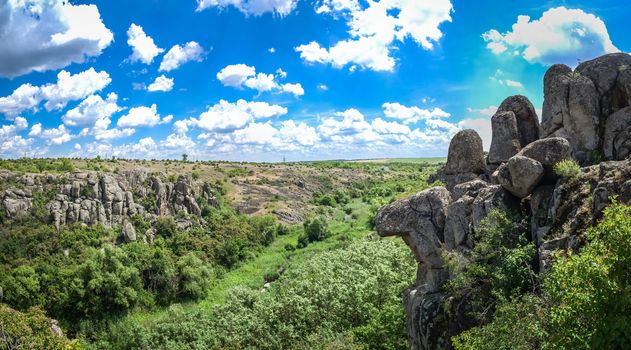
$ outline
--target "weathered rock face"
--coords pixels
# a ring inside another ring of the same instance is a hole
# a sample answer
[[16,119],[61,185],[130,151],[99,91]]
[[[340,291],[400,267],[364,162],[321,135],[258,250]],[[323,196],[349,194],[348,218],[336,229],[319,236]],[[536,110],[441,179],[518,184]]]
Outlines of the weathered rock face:
[[522,148],[534,141],[539,140],[539,121],[534,106],[525,96],[517,95],[509,97],[503,101],[495,115],[491,118],[492,126],[492,141],[489,152],[488,162],[492,164],[500,164],[519,152]]
[[492,126],[492,141],[489,152],[488,161],[493,164],[499,164],[506,161],[511,157],[521,150],[520,136],[517,125],[517,120],[515,114],[511,111],[499,112],[494,115],[491,120]]
[[[620,110],[631,105],[631,56],[622,53],[606,55],[581,64],[573,72],[569,67],[562,65],[554,65],[547,72],[544,79],[544,100],[542,120],[542,137],[557,136],[568,138],[576,158],[582,163],[587,163],[604,156],[608,159],[623,159],[611,153],[605,155],[603,147],[605,130],[610,116]],[[627,133],[616,129],[615,133]]]
[[521,150],[517,155],[533,159],[541,164],[544,169],[543,181],[553,181],[557,178],[553,170],[555,164],[563,160],[572,159],[572,152],[570,144],[568,140],[560,137],[552,137],[549,138],[538,140],[530,144]]
[[445,188],[436,187],[420,192],[415,195],[383,207],[378,213],[375,221],[379,234],[383,236],[400,235],[412,250],[419,264],[419,278],[426,282],[428,290],[437,290],[447,277],[442,259],[440,254],[444,240],[443,233],[448,206],[451,201],[451,195]]
[[498,113],[511,111],[515,114],[516,118],[520,144],[521,148],[539,139],[540,135],[540,127],[538,117],[534,107],[527,97],[520,95],[515,95],[507,98],[502,102],[498,109]]
[[[410,245],[419,263],[416,283],[404,292],[409,342],[412,349],[451,349],[450,338],[473,326],[466,299],[451,303],[452,298],[441,286],[450,278],[443,265],[442,257],[448,255],[466,263],[482,221],[494,208],[502,208],[530,219],[530,227],[527,236],[537,246],[538,270],[549,269],[555,250],[578,251],[584,243],[586,229],[596,224],[611,197],[616,195],[619,202],[631,205],[631,55],[613,54],[582,64],[574,71],[563,65],[553,65],[546,74],[544,84],[545,95],[541,136],[534,108],[524,96],[514,96],[506,99],[492,118],[492,141],[486,169],[478,169],[477,135],[470,131],[456,135],[450,144],[448,164],[436,177],[446,183],[446,189],[434,188],[383,207],[376,217],[376,226],[380,236],[399,235]],[[583,168],[578,177],[571,179],[559,178],[553,171],[554,165],[562,160],[576,159],[585,164],[601,158],[613,160]],[[469,144],[472,139],[475,145],[472,150]],[[450,304],[449,313],[443,308]]]
[[445,166],[435,177],[444,183],[448,189],[452,189],[455,185],[477,179],[486,171],[485,157],[484,153],[482,140],[476,131],[469,129],[458,132],[450,142],[447,162]]
[[[46,201],[45,209],[50,215],[51,221],[58,227],[69,224],[82,223],[89,225],[101,224],[108,227],[124,223],[125,219],[137,214],[146,215],[174,215],[180,212],[201,216],[201,209],[197,201],[198,196],[212,206],[216,206],[216,201],[208,184],[195,183],[189,177],[180,176],[175,183],[167,182],[165,174],[155,174],[150,176],[146,171],[138,170],[118,174],[95,172],[79,172],[61,175],[21,175],[5,172],[0,174],[2,183],[16,184],[0,192],[0,210],[4,211],[5,216],[11,219],[29,215],[33,207],[33,193],[36,193]],[[135,240],[135,232],[124,239]]]
[[535,187],[538,185],[544,174],[544,169],[542,164],[538,161],[527,157],[517,155],[510,158],[506,164],[501,165],[498,169],[498,179],[503,188],[504,188],[519,198],[524,198],[531,194]]
[[480,174],[485,171],[484,153],[482,140],[475,130],[468,129],[459,132],[454,136],[450,143],[447,162],[445,168],[445,173],[450,174],[471,173]]

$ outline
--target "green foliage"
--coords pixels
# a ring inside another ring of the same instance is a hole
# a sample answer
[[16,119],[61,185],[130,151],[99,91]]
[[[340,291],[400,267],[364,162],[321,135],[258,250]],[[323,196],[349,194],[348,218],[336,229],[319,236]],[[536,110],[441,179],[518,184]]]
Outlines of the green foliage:
[[473,316],[481,322],[485,321],[489,311],[498,302],[515,298],[534,288],[535,276],[533,265],[536,250],[533,244],[527,241],[525,234],[525,225],[516,218],[503,211],[497,209],[490,212],[487,218],[481,221],[474,237],[476,244],[469,258],[469,264],[464,267],[457,266],[457,262],[451,262],[447,265],[453,270],[464,269],[447,283],[446,287],[457,300],[465,299],[472,307]]
[[71,172],[75,170],[75,166],[69,159],[63,158],[56,159],[44,158],[22,158],[20,159],[8,159],[6,160],[0,159],[0,168],[18,172],[32,173],[53,172]]
[[327,238],[332,234],[328,226],[326,218],[322,216],[318,216],[306,220],[303,225],[304,227],[304,232],[309,242],[314,242],[321,241]]
[[471,329],[454,338],[453,342],[456,349],[583,349],[626,349],[631,342],[631,292],[629,285],[631,274],[631,207],[615,203],[605,209],[603,220],[588,232],[589,241],[578,255],[558,255],[549,272],[542,277],[543,282],[539,293],[526,293],[520,298],[502,301],[489,324]]
[[161,216],[156,220],[155,227],[156,235],[167,238],[172,237],[175,235],[177,228],[174,219],[170,216]]
[[573,179],[577,177],[581,174],[581,168],[579,164],[575,161],[571,159],[566,159],[568,160],[563,160],[558,162],[554,165],[554,169],[555,174],[561,177],[569,179]]
[[231,291],[225,304],[216,306],[208,311],[197,308],[186,311],[178,307],[171,307],[168,313],[154,324],[147,325],[130,320],[116,325],[105,334],[98,343],[98,348],[145,349],[369,349],[405,349],[407,345],[403,311],[400,298],[401,291],[411,283],[416,266],[406,247],[393,241],[366,242],[353,243],[349,247],[319,254],[297,266],[291,267],[274,282],[267,292],[238,288]]
[[41,304],[42,296],[40,293],[40,283],[39,278],[35,270],[30,266],[19,266],[3,279],[3,286],[5,297],[5,302],[20,310],[26,311],[28,308]]
[[181,299],[188,300],[198,300],[205,297],[212,282],[214,277],[214,273],[212,269],[196,256],[192,254],[187,254],[179,259],[177,262],[177,267],[179,278],[179,286],[178,295]]
[[144,293],[138,269],[129,265],[129,260],[126,254],[119,249],[105,248],[103,252],[95,252],[92,257],[79,267],[76,276],[83,292],[79,300],[74,300],[76,309],[81,311],[91,318],[99,318],[107,316],[120,314],[139,304],[143,301]]
[[51,330],[51,320],[47,318],[43,311],[38,308],[33,308],[24,313],[19,312],[10,308],[4,304],[0,304],[0,349],[37,349],[60,350],[72,350],[81,348],[76,341],[68,342],[64,338],[57,335]]

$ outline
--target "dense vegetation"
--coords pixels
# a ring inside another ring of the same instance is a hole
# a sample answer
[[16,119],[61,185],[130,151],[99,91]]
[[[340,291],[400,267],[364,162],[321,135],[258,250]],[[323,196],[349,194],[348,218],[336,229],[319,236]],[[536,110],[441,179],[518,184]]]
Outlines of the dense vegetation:
[[631,289],[629,283],[631,276],[631,207],[615,203],[606,209],[602,221],[588,232],[588,242],[579,254],[558,254],[551,270],[530,283],[525,277],[531,274],[523,263],[525,256],[515,251],[516,259],[508,259],[512,262],[522,262],[509,269],[517,272],[516,278],[510,280],[509,294],[497,293],[495,312],[490,323],[469,330],[453,339],[455,347],[463,350],[508,349],[626,349],[631,343]]
[[113,329],[109,329],[95,346],[100,348],[139,349],[306,349],[326,349],[333,348],[356,349],[367,347],[378,349],[400,349],[406,347],[405,338],[404,318],[400,297],[401,290],[411,283],[416,267],[407,249],[396,242],[365,242],[351,243],[348,247],[323,253],[297,266],[292,266],[269,290],[232,289],[225,304],[219,305],[209,310],[183,310],[179,307],[172,307],[166,315],[148,327],[132,320],[118,324]]
[[[246,348],[293,348],[396,349],[405,347],[405,328],[400,296],[403,288],[412,282],[415,266],[408,249],[399,243],[363,241],[370,236],[370,224],[377,206],[426,187],[425,179],[431,168],[406,163],[383,165],[357,163],[319,162],[300,166],[319,167],[357,167],[369,174],[367,179],[336,187],[325,176],[318,180],[325,193],[336,194],[335,202],[315,205],[313,212],[302,224],[290,226],[278,223],[272,216],[251,216],[239,214],[226,199],[225,181],[217,186],[218,208],[204,207],[202,217],[186,217],[194,223],[191,229],[178,229],[173,217],[160,217],[152,223],[140,215],[130,218],[139,236],[136,242],[124,243],[120,227],[65,226],[58,230],[49,223],[45,206],[52,197],[50,193],[36,193],[32,216],[14,220],[5,219],[0,229],[0,283],[3,306],[0,315],[19,315],[27,320],[54,317],[74,342],[65,345],[80,348],[176,349],[215,348],[231,349]],[[96,159],[80,163],[64,160],[33,160],[5,161],[0,167],[20,172],[50,172],[117,167],[117,160],[105,161]],[[23,331],[44,342],[51,335],[48,327],[26,320]],[[252,173],[241,170],[230,170],[230,182]],[[143,237],[148,228],[154,228],[155,238]]]

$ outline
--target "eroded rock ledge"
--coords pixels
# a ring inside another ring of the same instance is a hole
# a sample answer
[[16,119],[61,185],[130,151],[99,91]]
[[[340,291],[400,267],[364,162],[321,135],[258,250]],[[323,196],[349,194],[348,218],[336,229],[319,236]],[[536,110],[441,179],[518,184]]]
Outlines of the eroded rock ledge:
[[[448,314],[443,308],[446,295],[441,287],[450,277],[443,260],[444,253],[459,254],[465,259],[475,244],[474,236],[482,219],[496,207],[520,213],[530,219],[530,238],[538,249],[538,267],[541,272],[549,267],[552,253],[558,249],[578,251],[583,244],[585,229],[596,222],[612,196],[616,194],[619,202],[631,205],[631,56],[624,54],[611,54],[583,63],[575,71],[564,65],[553,65],[545,75],[543,116],[541,126],[533,106],[525,96],[513,96],[506,99],[492,118],[492,142],[488,155],[484,155],[481,138],[474,130],[464,130],[455,135],[451,142],[446,166],[432,180],[439,179],[447,186],[432,188],[382,207],[376,217],[376,227],[381,236],[401,236],[410,247],[419,264],[416,283],[404,292],[409,342],[412,349],[451,349],[450,338],[473,325],[467,314],[457,309]],[[584,166],[576,179],[559,178],[553,171],[554,164],[567,159],[574,159]]]
[[8,219],[17,219],[31,214],[35,205],[45,206],[37,209],[46,211],[45,215],[58,227],[76,223],[91,225],[101,224],[109,228],[122,223],[125,240],[135,240],[135,234],[125,228],[125,220],[137,214],[151,217],[181,213],[201,216],[200,201],[214,207],[217,203],[208,184],[194,181],[189,176],[182,176],[170,181],[165,174],[148,172],[143,170],[134,170],[118,174],[102,172],[76,172],[68,174],[18,174],[6,171],[0,173],[0,180],[6,187],[0,191],[0,209]]

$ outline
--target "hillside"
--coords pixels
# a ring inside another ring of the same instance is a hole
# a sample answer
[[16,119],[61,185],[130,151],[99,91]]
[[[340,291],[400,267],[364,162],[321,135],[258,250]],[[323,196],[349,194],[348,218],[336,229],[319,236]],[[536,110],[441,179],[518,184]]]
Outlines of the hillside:
[[[333,161],[285,164],[81,159],[25,159],[0,161],[1,260],[0,281],[4,303],[24,313],[36,305],[57,322],[63,331],[79,348],[235,348],[252,346],[255,333],[242,329],[238,337],[223,327],[244,327],[232,323],[240,319],[235,310],[241,299],[268,295],[272,300],[260,301],[268,307],[302,294],[296,287],[314,278],[310,268],[324,272],[319,278],[341,299],[345,290],[372,290],[382,283],[388,284],[389,298],[367,293],[363,302],[375,309],[337,310],[332,305],[322,308],[325,313],[354,312],[356,320],[349,323],[344,317],[321,326],[295,329],[282,337],[280,330],[267,329],[276,341],[266,340],[266,348],[309,347],[316,343],[344,341],[367,347],[386,330],[392,346],[405,344],[402,309],[397,307],[401,288],[408,283],[413,266],[408,251],[398,243],[385,250],[375,242],[372,220],[378,206],[427,187],[427,178],[438,169],[441,160],[423,160],[360,162]],[[353,267],[357,278],[365,274],[374,278],[350,279],[347,273],[336,275],[337,265],[356,258],[359,250],[367,252]],[[181,325],[191,318],[210,317],[215,320],[191,333]],[[167,336],[158,329],[178,327],[178,332]],[[375,322],[387,315],[394,323],[386,326]],[[306,323],[324,317],[304,313]],[[275,320],[290,326],[296,319]],[[388,304],[388,314],[374,313]],[[218,312],[228,324],[218,324]]]

